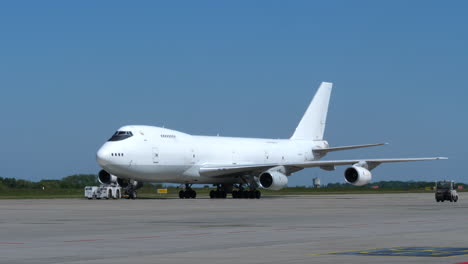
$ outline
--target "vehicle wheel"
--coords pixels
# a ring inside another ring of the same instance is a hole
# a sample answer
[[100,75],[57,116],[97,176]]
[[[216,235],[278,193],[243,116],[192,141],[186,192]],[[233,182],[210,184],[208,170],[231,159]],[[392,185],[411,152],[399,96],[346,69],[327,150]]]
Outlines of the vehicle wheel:
[[260,199],[261,197],[261,192],[259,190],[255,190],[255,197],[256,199]]
[[223,191],[221,191],[221,198],[223,198],[223,199],[227,198],[227,192]]
[[116,192],[116,197],[114,198],[119,199],[120,199],[120,192],[118,189]]
[[191,193],[191,197],[189,198],[195,199],[197,194],[196,195],[196,191],[192,190]]
[[133,191],[131,197],[131,199],[135,200],[137,198],[137,194],[136,191]]
[[444,199],[439,200],[442,202],[444,202]]
[[191,196],[191,192],[188,190],[187,189],[184,193],[184,197],[187,199],[189,199]]
[[108,192],[108,196],[105,198],[108,199],[112,198],[112,192],[110,189]]
[[92,198],[88,198],[88,200],[92,200]]
[[234,199],[238,198],[237,197],[238,192],[237,191],[233,191],[232,194],[232,198]]
[[182,190],[180,190],[179,193],[179,198],[182,199],[185,197],[184,191]]
[[215,198],[215,191],[213,190],[211,190],[209,194],[210,198],[213,199]]
[[247,199],[245,198],[249,198],[249,191],[243,191],[242,194],[242,198]]
[[438,202],[440,202],[440,200],[438,199],[435,200]]

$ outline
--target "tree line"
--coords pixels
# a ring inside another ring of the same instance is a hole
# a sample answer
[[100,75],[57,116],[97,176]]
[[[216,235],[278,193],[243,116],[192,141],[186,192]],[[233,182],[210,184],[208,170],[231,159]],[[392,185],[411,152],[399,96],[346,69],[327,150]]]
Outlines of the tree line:
[[[331,188],[373,188],[396,189],[418,189],[433,188],[435,185],[435,181],[428,182],[426,181],[377,181],[379,182],[374,182],[364,186],[354,186],[350,184],[344,183],[331,183],[326,185],[326,187]],[[468,185],[463,183],[456,183],[456,181],[454,185],[456,189],[458,185],[462,185],[465,190],[468,186]]]
[[81,188],[88,186],[98,185],[97,176],[93,174],[78,174],[74,175],[68,176],[58,180],[43,180],[36,182],[31,181],[22,179],[10,178],[6,178],[0,177],[0,189],[27,189],[60,188],[66,189]]
[[[96,174],[77,174],[75,175],[71,175],[58,180],[42,180],[37,182],[21,179],[0,177],[0,190],[5,189],[51,189],[49,188],[55,189],[59,188],[64,189],[74,189],[83,188],[86,186],[92,186],[99,185]],[[422,189],[435,187],[435,182],[419,181],[381,181],[377,182],[374,182],[367,185],[358,187],[345,183],[330,183],[322,187],[333,188],[372,188],[395,189]],[[455,183],[455,187],[462,185],[464,189],[468,189],[468,185],[463,183]],[[144,184],[159,188],[163,188],[163,184],[146,184]]]

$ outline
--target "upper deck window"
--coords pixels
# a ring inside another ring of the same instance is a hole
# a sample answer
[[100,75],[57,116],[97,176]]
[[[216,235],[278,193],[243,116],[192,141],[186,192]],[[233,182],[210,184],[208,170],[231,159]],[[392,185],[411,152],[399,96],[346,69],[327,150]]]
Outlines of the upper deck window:
[[133,136],[132,132],[130,131],[118,131],[107,141],[118,141],[126,139]]

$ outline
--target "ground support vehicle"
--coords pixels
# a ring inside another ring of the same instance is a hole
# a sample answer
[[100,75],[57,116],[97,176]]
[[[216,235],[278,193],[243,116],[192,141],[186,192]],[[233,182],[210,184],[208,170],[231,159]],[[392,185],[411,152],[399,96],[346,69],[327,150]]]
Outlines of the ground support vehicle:
[[91,199],[96,199],[97,197],[97,191],[99,187],[97,186],[86,186],[85,189],[84,194],[86,198]]
[[120,199],[121,197],[121,187],[117,186],[109,185],[102,185],[98,188],[97,195],[98,199]]
[[443,202],[447,200],[451,202],[457,202],[458,200],[458,194],[455,188],[454,187],[454,183],[453,181],[449,181],[443,180],[445,181],[440,181],[436,182],[435,198],[437,202]]

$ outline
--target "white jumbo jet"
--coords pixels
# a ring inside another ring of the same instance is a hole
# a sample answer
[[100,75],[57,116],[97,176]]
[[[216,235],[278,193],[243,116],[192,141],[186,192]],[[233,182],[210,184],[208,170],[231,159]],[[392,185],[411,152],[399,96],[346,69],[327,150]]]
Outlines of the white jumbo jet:
[[329,152],[377,146],[385,144],[373,144],[331,147],[323,138],[332,84],[324,81],[319,88],[296,129],[290,139],[264,139],[209,136],[196,136],[165,128],[149,126],[134,125],[121,127],[97,152],[97,162],[102,168],[98,176],[99,181],[106,184],[117,183],[123,187],[131,198],[136,198],[136,189],[142,186],[142,182],[177,183],[186,186],[179,193],[179,198],[196,198],[196,192],[191,188],[192,184],[212,184],[218,188],[210,192],[210,198],[225,198],[230,192],[233,198],[260,198],[261,194],[258,188],[278,190],[288,185],[288,176],[305,168],[318,167],[324,170],[334,170],[335,166],[350,165],[344,172],[345,181],[353,185],[360,186],[370,183],[372,175],[370,171],[382,163],[421,161],[447,159],[442,157],[418,158],[335,160],[319,161]]

